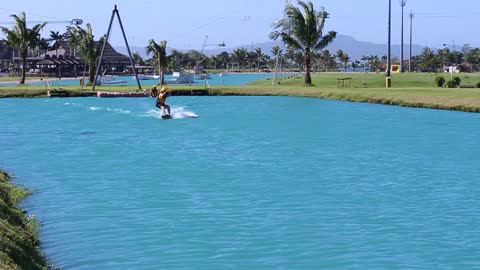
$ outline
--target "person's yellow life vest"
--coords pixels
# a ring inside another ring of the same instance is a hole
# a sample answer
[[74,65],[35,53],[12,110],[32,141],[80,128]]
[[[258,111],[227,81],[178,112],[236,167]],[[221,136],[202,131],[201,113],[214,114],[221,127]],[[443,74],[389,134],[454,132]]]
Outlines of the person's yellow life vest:
[[157,99],[157,103],[165,104],[163,103],[165,103],[166,97],[162,95],[165,94],[161,92],[160,94],[159,92]]

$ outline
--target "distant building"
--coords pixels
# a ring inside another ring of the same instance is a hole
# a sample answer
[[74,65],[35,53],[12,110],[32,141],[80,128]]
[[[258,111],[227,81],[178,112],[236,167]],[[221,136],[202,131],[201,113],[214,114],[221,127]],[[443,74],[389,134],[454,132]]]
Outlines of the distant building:
[[9,66],[13,65],[12,64],[13,49],[7,46],[5,41],[1,40],[0,41],[0,73],[7,73],[9,70]]
[[77,67],[83,67],[84,62],[81,58],[75,57],[75,53],[67,42],[64,41],[54,44],[53,48],[57,48],[44,53],[39,56],[39,60],[35,62],[37,70],[35,71],[48,74],[52,73],[61,77],[63,72],[63,76],[72,76],[70,75],[77,76]]
[[2,40],[0,40],[0,60],[11,60],[13,55],[13,49],[6,45],[6,42]]
[[[27,66],[27,72],[32,73],[41,74],[47,76],[76,76],[85,70],[84,60],[67,41],[63,41],[54,44],[53,49],[42,54],[37,57],[27,57],[26,68]],[[131,64],[129,57],[119,53],[107,42],[105,48],[102,64],[102,68],[119,72],[123,71],[126,66]],[[0,67],[1,71],[8,70],[8,63],[20,63],[20,57],[13,49],[9,47],[2,41],[0,44]]]
[[[56,65],[54,66],[63,65],[67,66],[74,64],[84,64],[84,60],[74,49],[67,41],[63,41],[57,43],[52,46],[52,48],[56,48],[47,52],[41,55],[44,60],[39,62],[39,64],[48,65]],[[119,53],[107,42],[105,46],[105,50],[103,55],[102,66],[103,69],[111,69],[118,72],[123,70],[126,66],[131,64],[129,57]]]

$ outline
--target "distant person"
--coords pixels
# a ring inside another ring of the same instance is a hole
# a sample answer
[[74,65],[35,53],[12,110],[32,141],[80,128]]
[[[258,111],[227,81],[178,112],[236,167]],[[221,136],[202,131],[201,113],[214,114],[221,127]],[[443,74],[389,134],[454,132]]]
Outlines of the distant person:
[[166,115],[170,116],[170,106],[166,104],[165,103],[167,97],[169,93],[169,91],[167,87],[162,87],[157,97],[156,102],[156,107],[161,109],[162,111],[162,115]]
[[154,86],[153,84],[152,90],[151,88],[150,93],[151,97],[157,97],[158,93],[158,91],[155,84]]

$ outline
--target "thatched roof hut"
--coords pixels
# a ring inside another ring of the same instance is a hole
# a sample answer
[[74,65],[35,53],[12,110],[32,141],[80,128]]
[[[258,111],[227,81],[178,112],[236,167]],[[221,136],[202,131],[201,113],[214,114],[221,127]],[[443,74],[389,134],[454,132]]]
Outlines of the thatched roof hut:
[[[61,61],[70,60],[74,59],[79,60],[83,63],[84,62],[80,55],[72,48],[68,42],[64,41],[56,43],[52,47],[58,49],[51,50],[41,55],[44,59]],[[105,48],[103,58],[102,65],[113,66],[122,66],[129,65],[130,61],[129,57],[119,53],[107,42]]]

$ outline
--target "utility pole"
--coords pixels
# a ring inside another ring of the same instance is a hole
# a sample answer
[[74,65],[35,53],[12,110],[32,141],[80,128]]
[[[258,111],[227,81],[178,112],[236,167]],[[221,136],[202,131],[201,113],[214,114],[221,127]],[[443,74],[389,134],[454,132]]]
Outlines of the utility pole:
[[386,88],[390,88],[391,86],[391,74],[390,70],[391,66],[391,0],[389,0],[388,20],[388,43],[387,48],[388,46],[387,55],[387,68],[386,66],[387,71],[386,84]]
[[458,64],[457,62],[458,62],[456,50],[455,41],[453,40],[452,39],[453,51],[455,58],[455,66],[459,65]]
[[412,62],[412,28],[414,15],[412,11],[411,11],[409,16],[410,18],[410,36],[409,53],[409,72],[411,72],[412,65],[411,60]]
[[403,41],[404,35],[404,24],[403,26],[404,18],[404,7],[406,4],[406,0],[400,0],[401,9],[402,13],[401,18],[401,45],[400,64],[400,72],[403,73],[403,67],[404,53],[403,55],[404,49],[404,39]]

